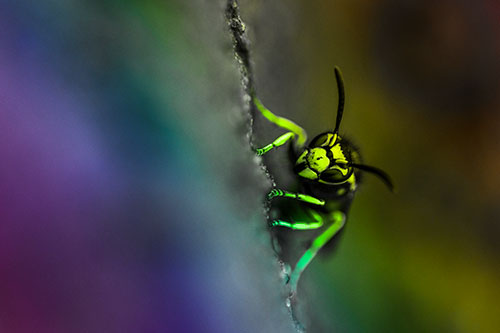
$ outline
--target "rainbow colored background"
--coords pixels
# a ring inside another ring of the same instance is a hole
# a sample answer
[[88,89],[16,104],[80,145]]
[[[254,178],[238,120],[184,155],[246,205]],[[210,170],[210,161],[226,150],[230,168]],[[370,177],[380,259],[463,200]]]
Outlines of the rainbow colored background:
[[[270,245],[260,202],[268,186],[247,144],[239,78],[224,20],[224,1],[31,1],[0,1],[0,332],[288,332],[292,330],[279,289],[278,267]],[[361,147],[366,162],[389,171],[400,191],[393,196],[376,180],[367,176],[354,202],[348,224],[335,255],[317,258],[304,274],[300,292],[312,332],[495,332],[500,326],[499,238],[500,234],[500,62],[500,8],[494,0],[473,1],[281,1],[239,1],[249,30],[258,94],[269,108],[302,124],[311,135],[332,126],[336,102],[333,65],[341,66],[346,83],[346,111],[341,129]],[[280,132],[256,130],[255,143],[266,144]]]

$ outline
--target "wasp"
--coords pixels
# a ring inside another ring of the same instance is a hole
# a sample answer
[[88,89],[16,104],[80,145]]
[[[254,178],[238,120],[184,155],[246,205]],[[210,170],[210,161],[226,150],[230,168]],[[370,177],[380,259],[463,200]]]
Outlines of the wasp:
[[278,198],[297,201],[301,214],[282,211],[282,216],[271,218],[269,222],[270,228],[286,228],[299,231],[316,229],[320,231],[298,260],[293,269],[287,276],[287,282],[290,286],[292,294],[295,294],[300,276],[321,249],[334,238],[345,225],[348,210],[359,184],[363,172],[372,173],[382,180],[390,190],[394,192],[394,185],[388,174],[382,170],[362,163],[359,151],[351,142],[338,134],[343,115],[345,99],[344,83],[340,69],[335,66],[334,70],[338,88],[338,106],[337,110],[335,128],[317,135],[306,145],[307,135],[304,129],[292,121],[274,114],[262,104],[260,100],[254,96],[253,101],[256,108],[267,120],[288,131],[269,144],[254,151],[260,156],[267,154],[274,149],[289,143],[289,154],[293,175],[298,181],[298,191],[290,191],[274,187],[267,196],[269,202]]

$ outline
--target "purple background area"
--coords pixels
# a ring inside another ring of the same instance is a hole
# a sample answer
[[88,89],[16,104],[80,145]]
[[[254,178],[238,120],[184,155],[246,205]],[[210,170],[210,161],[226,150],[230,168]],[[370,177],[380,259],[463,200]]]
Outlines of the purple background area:
[[[198,158],[194,141],[175,114],[169,95],[183,96],[174,92],[182,81],[170,75],[160,83],[152,75],[142,80],[136,66],[170,71],[180,67],[168,59],[176,45],[171,44],[179,32],[172,28],[170,4],[159,4],[152,12],[140,2],[116,5],[111,1],[82,4],[53,2],[36,4],[20,1],[0,5],[0,332],[216,332],[253,331],[266,325],[262,319],[269,315],[258,291],[251,291],[259,281],[246,281],[248,267],[243,260],[257,260],[257,265],[274,271],[273,257],[258,253],[245,255],[245,251],[254,251],[249,240],[234,239],[234,226],[243,223],[218,202],[218,181],[211,179],[207,164]],[[155,28],[147,27],[149,15],[161,15],[158,19],[168,25],[158,30],[164,34],[169,46],[158,40],[150,47],[135,47],[145,41],[141,34],[154,35]],[[144,59],[136,56],[135,50],[143,52]],[[164,92],[156,96],[152,86]],[[279,293],[275,293],[275,303],[281,302]],[[221,29],[218,39],[226,37]]]
[[[261,203],[268,185],[246,142],[239,76],[222,16],[225,1],[42,1],[0,1],[0,332],[292,332],[285,308],[276,256],[272,252]],[[346,229],[334,255],[317,257],[302,276],[298,294],[312,331],[413,332],[431,331],[490,332],[499,327],[500,272],[499,267],[500,127],[499,98],[500,10],[495,1],[334,1],[241,1],[242,14],[247,24],[259,96],[272,111],[304,125],[311,137],[329,127],[334,118],[336,96],[332,65],[341,66],[346,83],[346,109],[340,131],[360,145],[366,162],[390,172],[399,187],[398,195],[392,195],[374,178],[367,175],[354,202]],[[282,133],[277,127],[256,126],[255,143],[263,146]],[[278,182],[287,160],[276,154],[265,160]]]

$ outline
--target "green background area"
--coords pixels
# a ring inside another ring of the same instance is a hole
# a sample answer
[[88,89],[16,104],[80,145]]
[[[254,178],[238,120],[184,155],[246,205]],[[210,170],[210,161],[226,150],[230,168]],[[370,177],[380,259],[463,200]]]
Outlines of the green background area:
[[[20,0],[0,4],[0,332],[291,332],[292,324],[286,310],[279,265],[272,250],[262,202],[271,185],[250,148],[240,78],[224,16],[225,0],[68,1],[54,0],[39,2]],[[333,68],[339,65],[345,79],[346,103],[340,133],[360,147],[365,162],[387,171],[397,184],[398,194],[391,194],[377,178],[366,175],[353,203],[342,238],[333,253],[318,256],[305,271],[299,283],[298,300],[311,332],[495,332],[500,326],[499,306],[500,166],[500,8],[496,1],[294,0],[240,0],[241,13],[247,28],[258,98],[273,112],[296,121],[307,130],[310,138],[335,126],[337,91]],[[282,148],[263,157],[278,184],[289,183],[288,160]],[[260,119],[255,119],[254,143],[262,148],[284,132]]]
[[[242,10],[249,18],[260,98],[273,112],[289,117],[306,128],[311,136],[334,127],[337,98],[333,66],[338,65],[343,71],[346,89],[346,106],[341,131],[361,148],[365,163],[377,166],[392,174],[399,192],[394,196],[377,180],[367,174],[352,206],[346,229],[337,252],[312,264],[303,276],[303,293],[313,294],[306,311],[323,324],[316,327],[320,332],[333,325],[347,332],[415,332],[430,331],[493,332],[499,328],[500,267],[498,263],[500,219],[500,116],[498,51],[500,46],[499,6],[489,1],[472,2],[426,1],[410,3],[394,1],[294,1],[290,4],[262,1],[243,1]],[[266,128],[259,133],[267,137]]]

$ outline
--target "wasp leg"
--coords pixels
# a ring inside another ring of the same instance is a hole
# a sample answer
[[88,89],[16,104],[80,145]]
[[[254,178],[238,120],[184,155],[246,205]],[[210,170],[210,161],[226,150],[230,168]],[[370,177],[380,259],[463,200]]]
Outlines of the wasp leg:
[[294,193],[283,190],[277,189],[273,189],[266,197],[270,200],[276,197],[283,197],[290,198],[305,202],[312,204],[321,206],[325,205],[325,201],[314,197],[309,195],[298,193]]
[[256,107],[267,120],[277,125],[278,126],[288,130],[294,133],[297,137],[297,145],[301,147],[306,143],[307,137],[306,131],[301,127],[292,121],[283,117],[277,116],[264,106],[258,98],[254,97],[253,100]]
[[308,211],[312,218],[314,222],[292,222],[280,220],[273,220],[271,223],[271,227],[281,226],[282,227],[286,227],[295,230],[308,230],[317,229],[323,226],[324,222],[323,221],[323,217],[318,213],[312,210]]
[[339,211],[334,211],[331,216],[333,223],[321,234],[314,240],[311,246],[302,256],[297,263],[291,274],[290,279],[290,283],[292,294],[296,294],[297,284],[299,279],[302,273],[308,265],[313,259],[321,248],[332,239],[339,230],[344,226],[345,222],[345,214]]
[[274,148],[282,145],[295,136],[296,135],[292,132],[287,132],[279,137],[270,144],[267,145],[261,148],[256,149],[256,153],[260,156],[263,155]]

